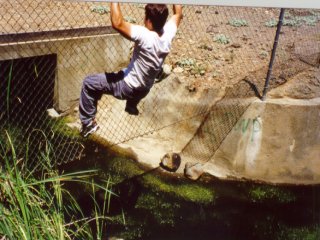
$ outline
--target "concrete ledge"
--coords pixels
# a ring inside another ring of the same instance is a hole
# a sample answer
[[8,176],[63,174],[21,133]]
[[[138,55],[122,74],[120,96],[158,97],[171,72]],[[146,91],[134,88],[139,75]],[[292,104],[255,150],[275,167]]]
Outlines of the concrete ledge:
[[83,37],[87,37],[100,35],[111,34],[116,34],[117,32],[110,26],[104,26],[106,27],[101,27],[79,28],[69,29],[55,30],[35,32],[12,33],[8,34],[0,34],[0,46],[4,45],[15,45],[28,42],[51,41],[55,41],[59,39],[62,40]]

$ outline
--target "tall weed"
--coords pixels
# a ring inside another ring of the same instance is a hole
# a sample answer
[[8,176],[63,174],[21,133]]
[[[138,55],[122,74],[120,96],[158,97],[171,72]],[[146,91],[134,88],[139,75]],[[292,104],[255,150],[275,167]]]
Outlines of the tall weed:
[[[104,187],[90,180],[97,172],[93,170],[83,171],[75,173],[59,174],[57,170],[50,160],[50,157],[52,149],[49,142],[47,141],[43,151],[38,159],[39,163],[35,165],[32,169],[28,169],[29,164],[25,164],[31,159],[27,159],[28,145],[25,157],[19,159],[11,139],[7,132],[7,142],[0,141],[0,239],[18,239],[33,240],[37,239],[42,240],[61,239],[101,239],[103,232],[102,228],[105,224],[107,218],[105,215],[105,206],[101,212],[99,207],[96,207],[94,216],[84,216],[77,202],[71,194],[64,187],[64,182],[77,182],[91,185],[95,189],[99,189],[105,191],[106,199],[110,199],[111,193],[107,188],[109,183]],[[96,221],[97,230],[91,230],[89,222]],[[10,145],[10,151],[7,150]]]

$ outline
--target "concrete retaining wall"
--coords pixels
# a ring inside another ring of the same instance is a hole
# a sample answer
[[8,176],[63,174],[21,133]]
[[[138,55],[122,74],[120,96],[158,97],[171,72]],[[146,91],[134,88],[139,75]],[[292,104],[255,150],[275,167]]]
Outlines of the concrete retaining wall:
[[288,99],[268,100],[264,102],[257,100],[252,104],[235,126],[211,160],[206,165],[207,171],[212,174],[224,178],[232,177],[239,178],[243,177],[245,178],[277,183],[290,183],[301,184],[320,183],[320,98],[311,100],[298,100]]
[[[101,35],[74,37],[69,38],[65,36],[61,38],[26,41],[22,41],[10,43],[0,43],[0,60],[7,60],[26,57],[31,57],[49,54],[57,54],[57,67],[55,85],[55,95],[54,100],[56,109],[60,111],[65,111],[78,100],[82,81],[86,75],[94,73],[109,71],[113,71],[129,59],[130,47],[130,43],[118,34],[105,34]],[[55,35],[60,36],[58,31]]]
[[[121,140],[115,137],[130,137],[132,132],[142,131],[140,136],[119,145],[122,151],[126,151],[139,162],[152,168],[159,166],[160,158],[170,151],[182,153],[182,163],[177,172],[182,173],[187,162],[202,164],[204,172],[222,179],[248,179],[273,183],[304,184],[320,184],[320,97],[308,100],[300,99],[268,99],[263,102],[256,98],[238,99],[222,99],[223,94],[214,92],[199,92],[192,94],[183,85],[173,77],[158,84],[143,101],[143,110],[138,117],[128,116],[124,111],[124,102],[115,100],[117,104],[112,103],[113,98],[103,98],[100,102],[100,114],[108,106],[108,112],[118,113],[108,115],[98,114],[98,121],[105,130],[97,133],[100,137],[113,142]],[[203,121],[210,121],[208,127],[210,131],[200,131],[204,134],[212,134],[212,139],[216,139],[221,133],[223,141],[216,151],[215,145],[201,141],[204,136],[197,131],[203,125]],[[207,98],[211,100],[210,103],[215,106],[213,115],[219,124],[200,113],[198,117],[189,118],[191,114],[195,114],[195,109],[200,109],[208,105]],[[150,121],[155,126],[168,125],[164,128],[156,131],[151,134],[143,135],[150,126]],[[229,128],[230,122],[223,118],[234,118],[238,116],[235,111],[241,112],[238,121]],[[160,89],[165,93],[158,96]],[[186,151],[186,146],[191,147],[190,151]],[[120,128],[121,133],[113,131]],[[172,96],[170,91],[174,91],[174,98]],[[177,121],[184,117],[185,121]],[[194,140],[196,144],[191,144]]]

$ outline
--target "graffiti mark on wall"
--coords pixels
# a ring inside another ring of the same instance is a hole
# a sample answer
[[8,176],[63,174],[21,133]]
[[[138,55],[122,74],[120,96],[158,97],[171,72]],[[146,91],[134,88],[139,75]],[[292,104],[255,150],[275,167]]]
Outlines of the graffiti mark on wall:
[[207,119],[207,121],[202,126],[198,133],[200,137],[204,140],[212,143],[214,142],[219,143],[223,140],[226,135],[223,133],[229,133],[233,129],[242,133],[243,134],[250,133],[250,139],[253,143],[253,141],[257,140],[258,136],[262,129],[262,121],[260,116],[253,118],[244,118],[238,121],[234,127],[232,121],[234,118],[232,113],[226,112],[220,115],[213,115]]
[[239,120],[237,124],[235,125],[234,130],[243,133],[241,134],[246,134],[247,132],[251,132],[251,139],[252,143],[254,141],[257,134],[261,131],[262,127],[262,122],[260,117],[259,116],[255,118],[246,118]]

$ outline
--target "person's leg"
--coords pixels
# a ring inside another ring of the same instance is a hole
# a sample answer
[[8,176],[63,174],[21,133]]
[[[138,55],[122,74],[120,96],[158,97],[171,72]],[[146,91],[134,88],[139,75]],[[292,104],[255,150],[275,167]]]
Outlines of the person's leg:
[[113,95],[115,97],[119,99],[124,99],[124,97],[122,89],[123,81],[120,79],[123,78],[123,72],[119,72],[117,73],[107,73],[91,75],[84,79],[80,97],[79,108],[80,118],[82,125],[81,135],[85,137],[94,132],[99,128],[95,120],[95,116],[97,112],[97,106],[98,100],[100,100],[103,94]]
[[81,123],[85,126],[87,126],[94,119],[97,112],[97,104],[102,95],[103,94],[106,83],[107,83],[105,74],[94,74],[96,75],[92,75],[88,76],[84,79],[81,91],[80,99],[79,104],[79,111]]
[[129,97],[127,99],[125,110],[128,114],[133,115],[139,115],[139,111],[137,107],[137,106],[142,99],[148,94],[150,90],[148,89],[149,90],[137,91],[139,90],[133,91],[133,94]]
[[142,100],[140,99],[128,99],[126,103],[125,111],[129,114],[132,115],[137,115],[135,116],[139,115],[139,111],[137,107],[138,103]]

